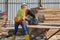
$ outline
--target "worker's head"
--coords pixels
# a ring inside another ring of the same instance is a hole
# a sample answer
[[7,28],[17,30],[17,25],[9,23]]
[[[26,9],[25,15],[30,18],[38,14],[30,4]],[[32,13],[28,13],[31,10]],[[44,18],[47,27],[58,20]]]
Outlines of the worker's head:
[[24,2],[21,6],[21,8],[27,8],[27,4],[25,3]]

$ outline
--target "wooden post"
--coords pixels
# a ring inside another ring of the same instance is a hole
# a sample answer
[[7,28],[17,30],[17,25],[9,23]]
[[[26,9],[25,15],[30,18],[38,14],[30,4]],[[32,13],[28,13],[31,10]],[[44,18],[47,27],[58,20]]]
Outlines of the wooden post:
[[6,7],[7,17],[8,15],[8,0],[6,2]]
[[39,7],[42,7],[42,2],[43,1],[39,0]]

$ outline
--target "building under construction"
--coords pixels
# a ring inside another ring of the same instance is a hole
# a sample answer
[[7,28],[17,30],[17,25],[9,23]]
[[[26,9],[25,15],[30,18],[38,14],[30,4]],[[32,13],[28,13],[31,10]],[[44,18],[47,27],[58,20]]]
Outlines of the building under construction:
[[[12,40],[11,37],[12,33],[13,35],[14,27],[14,18],[16,15],[19,9],[21,9],[21,5],[22,3],[26,3],[28,7],[29,11],[30,9],[32,13],[34,13],[37,19],[37,24],[35,25],[36,24],[32,25],[33,24],[29,25],[27,24],[29,23],[26,23],[28,28],[29,33],[31,38],[31,40],[60,40],[60,0],[0,0],[0,40]],[[19,25],[19,29],[16,36],[16,40],[25,40],[24,33],[22,30],[22,29]],[[10,35],[8,38],[7,35]]]

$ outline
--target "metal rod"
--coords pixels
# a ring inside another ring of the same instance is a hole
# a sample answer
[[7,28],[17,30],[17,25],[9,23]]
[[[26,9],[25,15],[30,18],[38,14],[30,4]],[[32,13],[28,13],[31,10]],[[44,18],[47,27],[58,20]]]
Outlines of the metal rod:
[[[43,4],[60,4],[60,2],[41,2],[41,4],[40,3],[32,2],[34,3],[31,2],[26,4],[40,4],[40,7],[42,3]],[[14,2],[15,3],[11,2],[7,3],[10,4],[23,4],[21,3],[20,3]],[[4,2],[2,3],[1,1],[0,4],[7,4]]]

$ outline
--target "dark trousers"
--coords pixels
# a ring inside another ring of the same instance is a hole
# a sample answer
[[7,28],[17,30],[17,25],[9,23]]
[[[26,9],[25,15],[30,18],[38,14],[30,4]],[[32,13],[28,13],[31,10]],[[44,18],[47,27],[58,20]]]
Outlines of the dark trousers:
[[19,23],[20,22],[15,22],[15,29],[13,34],[16,35],[16,34],[18,30],[18,27],[20,24],[23,29],[25,36],[27,33],[28,35],[27,26],[26,24],[21,22]]

